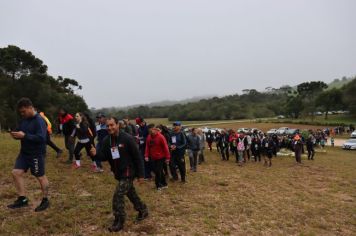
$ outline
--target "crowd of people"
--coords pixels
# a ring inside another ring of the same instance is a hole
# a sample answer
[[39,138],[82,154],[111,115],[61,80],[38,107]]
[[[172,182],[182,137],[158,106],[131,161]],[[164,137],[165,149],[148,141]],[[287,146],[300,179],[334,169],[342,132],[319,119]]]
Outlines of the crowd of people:
[[[213,132],[209,130],[205,133],[199,128],[183,129],[181,122],[176,121],[172,124],[172,128],[162,125],[149,124],[141,117],[137,117],[133,122],[128,118],[119,120],[115,117],[107,117],[101,113],[97,114],[96,121],[92,120],[88,114],[78,112],[73,116],[61,107],[58,114],[58,131],[64,138],[64,145],[68,152],[68,158],[67,163],[72,165],[73,171],[82,168],[83,149],[91,161],[91,168],[93,172],[104,173],[102,162],[107,160],[118,183],[113,199],[114,224],[108,229],[114,232],[119,231],[123,228],[126,218],[124,206],[124,196],[126,195],[133,204],[138,213],[136,220],[140,221],[148,217],[148,208],[136,192],[133,181],[136,177],[140,182],[154,178],[155,187],[158,192],[168,188],[168,180],[175,182],[187,183],[187,175],[185,154],[188,153],[190,170],[193,173],[198,171],[198,166],[206,161],[204,152],[216,150],[222,161],[229,161],[230,156],[234,156],[235,162],[241,167],[252,161],[259,162],[263,160],[265,166],[271,167],[273,158],[281,148],[291,149],[295,154],[296,163],[301,163],[301,156],[306,145],[309,160],[314,160],[315,153],[314,149],[315,145],[325,146],[325,139],[331,135],[326,131],[309,131],[307,136],[300,134],[279,136],[275,134],[268,135],[258,130],[247,132],[239,132],[233,129]],[[23,98],[18,103],[18,111],[23,118],[17,130],[11,131],[11,136],[16,139],[21,140],[21,149],[12,172],[19,197],[14,203],[7,206],[12,209],[20,208],[28,205],[28,199],[25,195],[23,176],[28,169],[39,181],[43,194],[41,204],[34,210],[43,211],[49,207],[48,192],[48,181],[45,175],[45,165],[46,145],[50,146],[57,153],[56,157],[60,157],[64,152],[51,141],[52,125],[43,112],[36,110],[29,99]]]

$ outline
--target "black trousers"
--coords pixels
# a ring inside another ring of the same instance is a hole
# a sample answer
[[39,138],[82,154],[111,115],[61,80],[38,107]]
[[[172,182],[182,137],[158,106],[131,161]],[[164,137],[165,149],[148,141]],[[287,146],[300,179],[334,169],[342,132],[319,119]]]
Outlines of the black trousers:
[[308,159],[312,159],[313,161],[315,153],[314,148],[307,148],[308,154]]
[[173,179],[177,180],[178,178],[177,172],[176,168],[178,167],[181,176],[181,180],[184,181],[185,181],[186,177],[186,168],[185,159],[184,155],[179,156],[177,155],[172,155],[171,157],[170,168]]
[[223,147],[225,146],[220,146],[221,156],[222,154],[222,160],[229,160],[229,147],[227,146]]
[[[80,153],[83,148],[85,148],[87,153],[90,153],[90,150],[93,144],[91,142],[85,143],[83,143],[77,142],[76,147],[75,145],[74,152],[75,158],[76,160],[80,160],[80,155],[81,157]],[[92,155],[91,158],[93,162],[95,159]]]
[[65,144],[65,146],[69,153],[69,160],[71,161],[73,160],[74,152],[74,138],[70,138],[72,137],[70,135],[66,135],[64,138]]
[[167,186],[165,175],[163,170],[164,164],[166,159],[164,158],[157,160],[153,160],[152,162],[153,168],[155,175],[155,180],[156,188],[160,188],[166,186]]
[[54,144],[51,140],[49,133],[47,131],[47,138],[46,136],[47,141],[46,144],[52,148],[52,149],[58,153],[58,152],[62,150]]
[[260,150],[252,150],[252,153],[254,157],[255,161],[256,163],[258,159],[259,163],[261,161],[261,157]]

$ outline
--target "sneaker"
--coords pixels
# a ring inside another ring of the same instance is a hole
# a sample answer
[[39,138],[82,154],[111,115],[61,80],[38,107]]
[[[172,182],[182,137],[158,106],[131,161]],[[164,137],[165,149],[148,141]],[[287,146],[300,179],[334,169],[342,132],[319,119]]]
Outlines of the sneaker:
[[105,171],[101,168],[99,167],[96,167],[93,171],[96,173],[101,173]]
[[56,155],[56,158],[60,158],[63,153],[63,150],[59,150]]
[[81,167],[79,164],[78,166],[76,162],[74,162],[72,167],[73,169],[77,169]]
[[28,206],[28,198],[24,197],[18,197],[17,200],[15,200],[13,204],[8,205],[7,207],[11,209],[16,209]]
[[162,187],[158,187],[157,190],[158,192],[162,191]]
[[164,185],[166,186],[162,186],[161,189],[168,189],[168,185]]
[[38,212],[46,210],[49,206],[50,204],[49,205],[49,200],[47,198],[43,198],[39,206],[35,208],[35,212]]

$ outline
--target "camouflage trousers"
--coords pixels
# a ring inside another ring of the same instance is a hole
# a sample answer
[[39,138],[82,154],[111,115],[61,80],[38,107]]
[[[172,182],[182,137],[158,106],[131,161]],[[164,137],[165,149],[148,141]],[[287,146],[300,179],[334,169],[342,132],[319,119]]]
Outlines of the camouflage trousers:
[[124,196],[126,195],[133,205],[135,210],[141,212],[147,211],[147,207],[146,206],[141,200],[137,194],[133,184],[133,180],[131,179],[121,179],[118,184],[114,193],[112,205],[114,216],[123,219],[121,220],[125,220],[126,217],[125,206]]

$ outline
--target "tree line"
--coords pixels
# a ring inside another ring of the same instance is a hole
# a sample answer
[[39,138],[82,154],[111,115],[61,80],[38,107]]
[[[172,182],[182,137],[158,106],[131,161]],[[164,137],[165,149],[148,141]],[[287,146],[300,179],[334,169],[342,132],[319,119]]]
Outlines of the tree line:
[[286,85],[277,89],[269,87],[263,92],[256,91],[255,89],[244,89],[241,95],[237,94],[221,97],[215,97],[185,104],[179,104],[168,106],[157,106],[151,107],[143,105],[127,109],[109,108],[105,108],[91,111],[96,112],[101,112],[119,117],[119,118],[128,117],[132,118],[141,116],[147,118],[157,118],[168,117],[169,120],[185,120],[189,121],[200,120],[218,120],[241,119],[250,119],[276,116],[281,115],[292,118],[298,118],[308,116],[314,117],[316,111],[325,112],[325,119],[327,119],[328,112],[334,110],[348,110],[352,115],[356,115],[356,98],[353,94],[356,90],[356,77],[346,79],[351,81],[339,88],[328,88],[327,84],[321,81],[317,81],[305,82],[293,87]]
[[56,120],[58,108],[62,107],[73,113],[79,111],[88,111],[88,106],[82,97],[75,94],[75,90],[82,89],[76,80],[59,76],[55,78],[47,74],[48,67],[40,59],[35,57],[31,52],[22,49],[16,46],[10,45],[0,49],[0,122],[2,130],[16,127],[18,120],[18,115],[16,109],[17,101],[22,97],[26,97],[30,98],[37,108],[45,113],[52,121]]
[[[140,116],[146,118],[158,118],[167,117],[171,120],[215,120],[248,119],[268,117],[283,115],[294,118],[309,115],[313,116],[315,111],[324,111],[327,119],[328,110],[349,110],[351,114],[356,115],[356,97],[354,93],[356,89],[356,77],[349,78],[350,82],[339,88],[332,88],[328,89],[328,85],[321,81],[304,82],[294,87],[286,85],[279,88],[267,88],[263,93],[253,89],[244,89],[242,94],[237,94],[220,97],[215,97],[185,104],[178,104],[167,106],[140,106],[127,109],[107,108],[92,111],[92,113],[102,112],[121,118],[127,117],[134,118]],[[17,125],[18,119],[16,108],[16,101],[22,97],[29,97],[39,110],[43,110],[53,122],[57,117],[58,108],[62,107],[72,114],[78,111],[88,112],[88,106],[83,98],[74,92],[83,88],[76,80],[59,76],[55,78],[47,73],[47,66],[30,52],[11,45],[0,49],[0,124],[2,129],[12,128]]]

